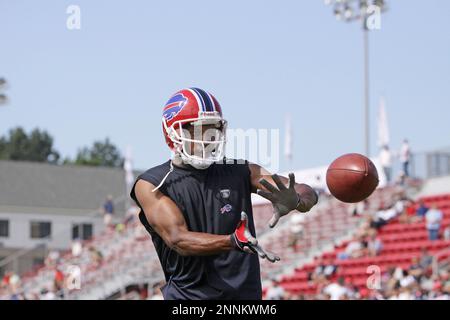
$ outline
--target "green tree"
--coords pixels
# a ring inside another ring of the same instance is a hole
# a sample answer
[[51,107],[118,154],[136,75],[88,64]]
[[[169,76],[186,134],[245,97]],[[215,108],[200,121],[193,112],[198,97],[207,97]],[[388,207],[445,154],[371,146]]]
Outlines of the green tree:
[[0,159],[12,160],[57,163],[60,157],[58,152],[53,147],[53,138],[45,131],[41,131],[36,128],[29,135],[20,127],[9,130],[9,137],[0,137]]
[[[124,160],[120,152],[117,147],[110,142],[109,138],[106,138],[105,141],[95,141],[91,148],[85,147],[81,148],[78,152],[74,161],[73,164],[78,165],[103,166],[110,167],[122,167]],[[70,163],[70,160],[66,159],[63,163]]]

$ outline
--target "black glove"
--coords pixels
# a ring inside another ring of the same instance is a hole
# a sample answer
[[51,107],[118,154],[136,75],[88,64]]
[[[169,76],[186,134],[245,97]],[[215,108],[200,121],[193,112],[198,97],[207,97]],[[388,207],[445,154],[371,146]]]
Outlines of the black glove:
[[248,219],[246,213],[242,211],[241,216],[241,220],[238,225],[235,231],[231,236],[231,240],[234,245],[236,249],[252,254],[256,253],[262,258],[264,258],[271,262],[280,261],[280,257],[274,254],[265,251],[259,246],[256,238],[252,236],[248,228]]
[[278,175],[275,174],[271,176],[278,188],[269,183],[266,179],[262,179],[259,181],[268,191],[261,190],[257,190],[257,194],[263,197],[272,202],[274,210],[274,214],[272,218],[269,223],[269,226],[272,228],[276,225],[281,217],[298,208],[301,199],[299,195],[295,189],[295,177],[293,173],[289,173],[289,179],[288,186],[285,186],[280,179]]

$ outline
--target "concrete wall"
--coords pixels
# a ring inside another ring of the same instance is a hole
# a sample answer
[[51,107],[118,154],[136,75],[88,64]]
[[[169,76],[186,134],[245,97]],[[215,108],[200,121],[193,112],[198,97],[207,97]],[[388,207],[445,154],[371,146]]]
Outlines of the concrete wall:
[[423,187],[418,196],[419,197],[430,196],[450,193],[450,176],[445,176],[443,177],[433,178],[426,181]]

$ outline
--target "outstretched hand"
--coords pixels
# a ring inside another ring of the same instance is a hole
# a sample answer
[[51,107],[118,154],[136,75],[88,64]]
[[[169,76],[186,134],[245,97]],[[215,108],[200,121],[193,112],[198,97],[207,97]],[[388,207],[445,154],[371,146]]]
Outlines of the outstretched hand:
[[257,194],[272,202],[274,210],[274,213],[269,223],[270,228],[273,228],[278,222],[281,217],[296,209],[300,202],[300,197],[295,188],[295,175],[290,172],[289,177],[288,186],[285,186],[277,174],[273,174],[272,178],[275,183],[277,187],[274,186],[265,179],[262,179],[258,182],[265,187],[268,191],[261,190],[257,190]]
[[238,249],[248,253],[257,253],[260,257],[264,259],[264,258],[273,263],[277,261],[280,261],[280,257],[272,253],[266,251],[260,247],[256,238],[252,236],[248,228],[248,218],[246,213],[242,211],[241,215],[241,219],[235,231],[232,236],[232,240]]

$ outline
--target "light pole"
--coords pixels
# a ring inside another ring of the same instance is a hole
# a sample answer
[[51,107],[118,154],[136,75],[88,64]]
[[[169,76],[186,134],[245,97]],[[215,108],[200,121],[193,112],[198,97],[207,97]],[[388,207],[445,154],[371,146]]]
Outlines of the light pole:
[[368,37],[370,29],[371,30],[380,28],[380,15],[387,10],[387,8],[384,0],[325,0],[325,4],[333,7],[333,12],[337,20],[347,22],[360,21],[363,31],[364,55],[364,137],[364,147],[366,156],[370,156],[370,127],[369,80],[369,41]]
[[6,94],[2,93],[3,89],[6,88],[7,84],[7,82],[5,78],[1,78],[0,76],[0,106],[6,104],[8,100]]

